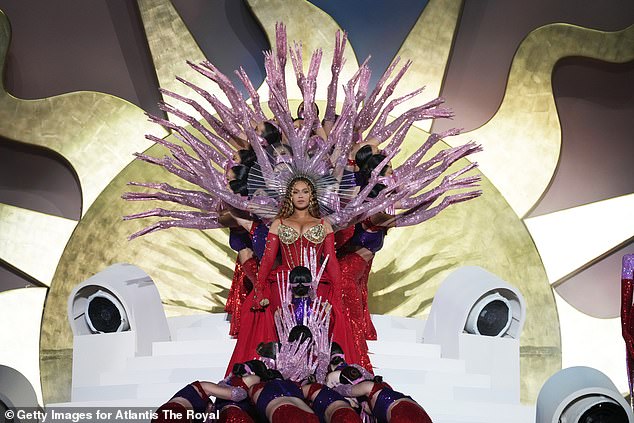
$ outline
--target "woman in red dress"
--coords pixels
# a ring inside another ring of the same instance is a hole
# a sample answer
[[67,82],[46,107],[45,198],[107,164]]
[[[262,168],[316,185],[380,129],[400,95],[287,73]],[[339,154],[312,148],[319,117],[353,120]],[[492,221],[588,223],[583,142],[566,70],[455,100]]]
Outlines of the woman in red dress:
[[[297,266],[308,265],[304,261],[309,249],[314,249],[320,262],[327,260],[325,271],[318,285],[317,295],[328,301],[333,307],[331,315],[340,321],[333,328],[333,339],[344,349],[349,362],[357,363],[359,359],[351,342],[352,334],[349,326],[341,316],[342,293],[341,288],[341,273],[334,248],[334,235],[331,225],[320,216],[314,185],[310,179],[298,175],[289,182],[278,217],[272,222],[267,239],[265,251],[259,267],[257,281],[251,301],[245,301],[241,312],[243,320],[235,349],[228,367],[227,374],[235,364],[257,357],[256,349],[259,343],[276,341],[273,313],[280,305],[280,299],[277,283],[277,275],[281,272],[287,272]],[[272,269],[279,250],[281,250],[282,262],[277,268]]]

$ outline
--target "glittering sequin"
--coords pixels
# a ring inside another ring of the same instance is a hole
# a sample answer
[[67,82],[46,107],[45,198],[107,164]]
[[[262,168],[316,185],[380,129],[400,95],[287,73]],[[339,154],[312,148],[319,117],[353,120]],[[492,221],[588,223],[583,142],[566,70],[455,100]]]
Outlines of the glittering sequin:
[[[278,235],[281,242],[287,245],[292,244],[299,239],[300,235],[297,230],[290,226],[280,223],[278,230]],[[316,244],[320,243],[324,241],[326,234],[325,226],[321,223],[313,226],[305,232],[304,232],[302,236],[309,241]]]

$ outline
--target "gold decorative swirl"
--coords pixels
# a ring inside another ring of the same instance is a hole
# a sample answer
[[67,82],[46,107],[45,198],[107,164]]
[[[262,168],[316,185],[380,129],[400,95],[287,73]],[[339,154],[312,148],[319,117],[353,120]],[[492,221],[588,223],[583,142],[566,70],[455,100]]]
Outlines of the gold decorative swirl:
[[564,57],[581,56],[609,62],[622,63],[634,60],[634,25],[617,32],[604,32],[562,23],[555,23],[535,29],[521,43],[512,62],[504,98],[496,114],[482,127],[453,138],[448,142],[459,145],[469,139],[474,139],[483,145],[485,151],[477,156],[482,171],[500,191],[519,217],[524,217],[536,205],[547,188],[556,170],[561,148],[561,130],[552,90],[551,76],[555,64]]
[[[146,121],[143,110],[120,98],[103,93],[82,91],[65,94],[37,100],[24,100],[13,97],[2,86],[0,90],[0,135],[22,143],[45,147],[60,154],[69,162],[76,173],[80,182],[82,191],[82,215],[86,212],[94,200],[105,187],[130,161],[132,153],[146,149],[152,144],[143,138],[146,133],[151,133],[157,136],[164,136],[165,132],[159,127]],[[10,38],[10,26],[6,15],[0,10],[0,68],[4,69]],[[0,251],[1,258],[4,251]]]
[[[200,104],[205,104],[201,97],[190,88],[176,80],[177,75],[200,87],[219,98],[222,102],[226,102],[226,96],[217,86],[189,66],[186,61],[199,63],[207,59],[171,2],[170,0],[137,0],[144,28],[160,87],[189,98],[197,98],[202,100]],[[179,102],[179,107],[198,119],[202,119],[200,114],[192,108]],[[183,122],[179,119],[168,115],[168,119]]]
[[[414,26],[403,43],[397,54],[403,59],[413,61],[412,65],[403,78],[395,91],[395,96],[401,96],[418,88],[424,84],[426,88],[420,96],[423,101],[429,101],[439,96],[457,27],[464,0],[430,0],[427,4]],[[416,125],[425,131],[429,131],[432,121],[422,121]],[[401,104],[394,109],[396,116],[407,108],[407,104]]]
[[[290,47],[294,41],[301,41],[302,45],[304,70],[308,67],[311,52],[320,48],[323,52],[320,70],[317,80],[317,87],[316,99],[325,100],[327,96],[327,87],[331,79],[330,67],[334,51],[334,35],[336,31],[341,29],[331,16],[305,0],[274,1],[270,0],[247,0],[249,6],[262,26],[271,45],[275,46],[275,22],[285,22]],[[344,56],[346,62],[340,74],[340,81],[346,81],[350,79],[359,67],[352,45],[348,44]],[[289,59],[286,70],[286,76],[288,95],[289,99],[302,99],[301,93],[295,82],[295,76]],[[262,100],[268,99],[268,91],[264,83],[259,91]],[[338,98],[342,100],[343,92],[340,85],[338,94]]]

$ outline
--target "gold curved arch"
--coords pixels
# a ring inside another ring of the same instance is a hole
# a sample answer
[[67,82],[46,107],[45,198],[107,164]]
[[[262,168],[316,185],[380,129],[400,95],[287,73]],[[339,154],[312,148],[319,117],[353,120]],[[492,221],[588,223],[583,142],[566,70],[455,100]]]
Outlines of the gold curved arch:
[[[187,65],[186,61],[199,63],[207,59],[183,21],[170,0],[137,0],[142,21],[160,87],[189,98],[197,98],[204,102],[201,97],[190,88],[174,79],[179,76],[193,83],[219,98],[223,102],[227,101],[225,94],[216,85]],[[178,105],[193,116],[200,120],[201,116],[196,110],[184,104]],[[178,118],[168,115],[168,119],[184,123]]]
[[[10,95],[2,85],[0,89],[0,135],[19,142],[44,147],[59,153],[71,164],[79,179],[82,191],[82,215],[86,212],[95,199],[111,179],[128,164],[132,153],[145,150],[151,143],[143,138],[147,132],[162,137],[166,133],[161,128],[146,121],[143,110],[125,100],[111,95],[95,92],[75,92],[37,100],[23,100]],[[4,70],[10,39],[10,26],[7,16],[0,10],[0,68]],[[4,252],[0,250],[0,258]]]
[[[341,29],[331,16],[305,0],[272,1],[262,0],[247,0],[249,6],[262,26],[271,45],[275,46],[275,22],[285,22],[290,47],[294,41],[301,41],[302,45],[304,69],[308,67],[311,52],[320,48],[323,52],[320,70],[317,80],[316,100],[325,100],[327,96],[327,87],[331,77],[330,66],[334,51],[334,35],[336,31]],[[352,45],[348,43],[344,56],[346,62],[340,74],[340,81],[346,81],[350,79],[359,67]],[[286,70],[288,97],[294,99],[302,99],[301,93],[295,82],[295,76],[289,59]],[[268,99],[268,90],[263,83],[258,92],[263,100]],[[340,85],[338,94],[338,98],[342,98],[343,92]]]
[[453,138],[449,143],[460,144],[473,138],[483,145],[485,151],[477,156],[480,168],[500,191],[520,218],[526,216],[544,194],[557,168],[561,146],[561,129],[552,90],[551,75],[556,62],[565,57],[574,56],[587,57],[609,62],[622,63],[634,60],[634,25],[620,31],[612,32],[599,31],[563,23],[555,23],[535,29],[522,41],[513,59],[503,100],[495,115],[481,127]]
[[[413,63],[395,91],[395,96],[400,96],[419,88],[423,83],[426,87],[420,98],[424,101],[429,101],[439,96],[447,66],[464,1],[460,0],[429,0],[423,11],[397,53],[403,60],[411,59]],[[432,121],[422,121],[416,125],[425,131],[429,131],[432,124]],[[408,104],[401,104],[395,108],[395,115],[406,110]]]

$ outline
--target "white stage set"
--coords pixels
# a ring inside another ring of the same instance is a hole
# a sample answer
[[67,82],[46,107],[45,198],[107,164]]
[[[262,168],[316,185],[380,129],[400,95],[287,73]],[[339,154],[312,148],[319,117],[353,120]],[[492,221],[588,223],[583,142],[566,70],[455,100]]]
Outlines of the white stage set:
[[[624,421],[634,422],[631,410],[609,378],[595,369],[580,367],[564,369],[552,376],[542,388],[536,406],[522,405],[520,401],[520,366],[519,345],[527,310],[521,292],[480,267],[462,267],[450,274],[438,290],[427,320],[376,315],[372,317],[378,333],[378,340],[368,342],[376,374],[382,375],[395,389],[410,395],[424,407],[435,423],[465,422],[482,423],[577,422],[582,417],[598,413],[623,416]],[[46,404],[46,408],[75,407],[158,407],[185,385],[195,380],[220,381],[223,377],[236,341],[228,336],[229,326],[226,314],[203,314],[166,318],[158,291],[152,280],[142,269],[130,264],[115,264],[76,286],[68,300],[68,315],[74,336],[72,390],[72,401],[68,403]],[[0,393],[0,399],[8,408],[38,404],[33,389],[25,378],[11,368],[0,368],[0,381],[12,380],[13,391]]]

